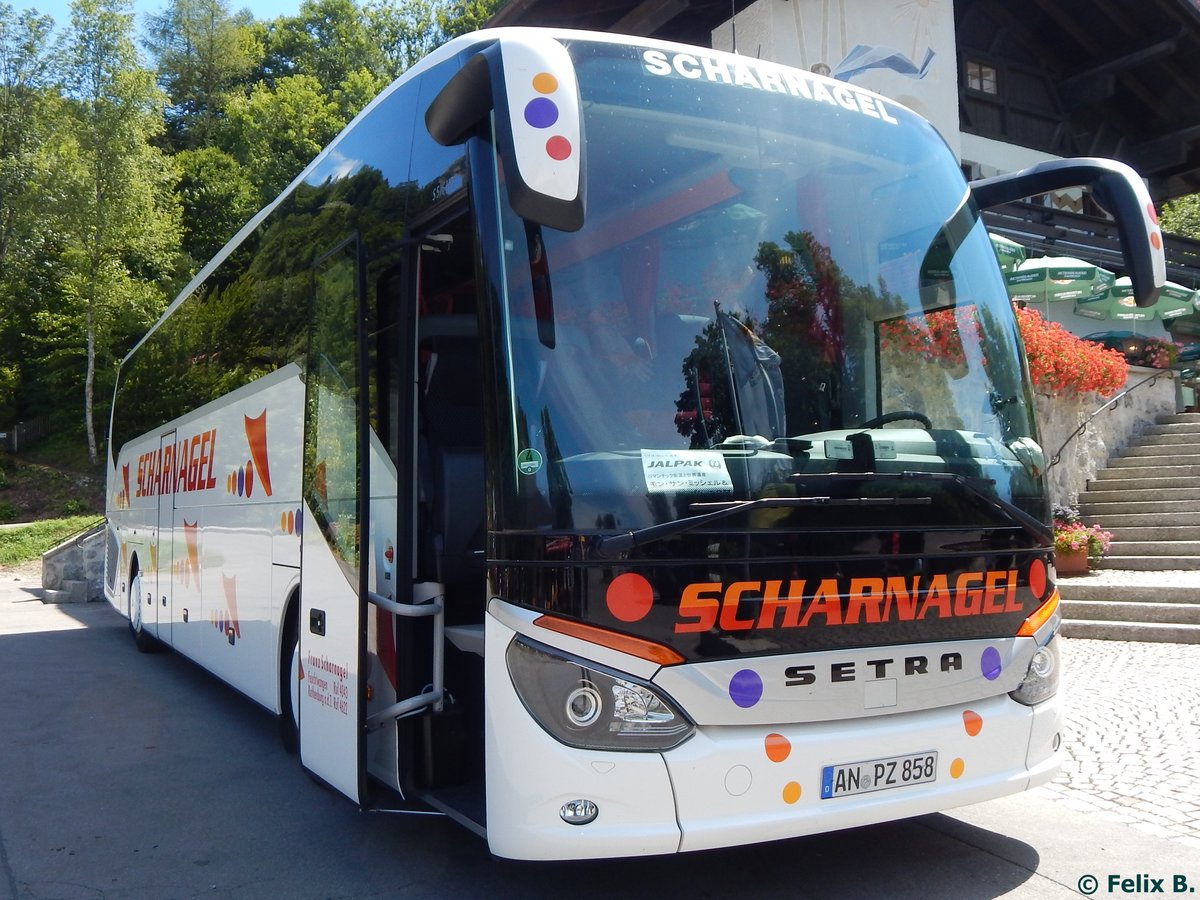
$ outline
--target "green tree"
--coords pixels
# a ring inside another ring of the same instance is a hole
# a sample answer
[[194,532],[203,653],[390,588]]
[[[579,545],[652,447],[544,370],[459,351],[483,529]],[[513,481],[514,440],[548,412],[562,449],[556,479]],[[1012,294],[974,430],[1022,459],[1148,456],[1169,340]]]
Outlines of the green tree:
[[234,99],[229,106],[223,144],[228,153],[246,167],[264,205],[274,198],[320,151],[337,133],[344,124],[333,102],[327,98],[318,81],[310,75],[292,75],[277,80],[273,88],[265,83],[256,84],[247,97]]
[[28,187],[35,179],[40,146],[44,133],[39,113],[53,75],[48,42],[53,23],[49,17],[27,11],[17,17],[10,5],[0,3],[0,268],[4,264],[11,243],[22,221],[28,222],[28,207],[22,203],[30,197]]
[[46,286],[53,256],[48,250],[55,237],[43,220],[44,186],[53,182],[45,149],[50,130],[49,121],[58,99],[53,82],[53,62],[49,39],[53,22],[30,11],[17,15],[9,5],[0,3],[0,424],[7,424],[24,415],[21,387],[37,368],[30,364],[34,349],[27,338],[34,312],[47,298]]
[[389,76],[396,78],[443,42],[444,36],[439,17],[445,6],[437,0],[376,0],[365,8],[366,26],[373,39],[381,49],[387,60]]
[[180,176],[176,192],[182,205],[183,219],[182,249],[190,258],[192,268],[197,268],[216,254],[221,248],[255,212],[259,205],[259,191],[241,163],[215,145],[181,152],[174,157]]
[[329,95],[357,71],[379,72],[385,69],[385,57],[369,31],[363,10],[352,0],[305,0],[296,16],[283,16],[266,23],[260,23],[258,31],[264,50],[260,79],[275,87],[281,78],[295,75],[312,76]]
[[438,21],[443,41],[483,28],[503,4],[504,0],[462,0],[464,1],[445,5],[439,14]]
[[482,28],[502,4],[500,0],[469,0],[457,3],[439,0],[375,0],[365,7],[366,27],[388,60],[390,77],[395,78],[436,48],[452,38]]
[[1163,229],[1168,232],[1185,236],[1195,239],[1200,239],[1200,194],[1191,194],[1169,201],[1162,206],[1160,219]]
[[211,143],[229,94],[239,89],[261,59],[263,49],[256,39],[251,26],[253,21],[248,12],[231,15],[225,0],[174,0],[161,14],[149,17],[144,44],[154,58],[159,75],[159,83],[170,99],[166,112],[167,126],[174,145],[181,148],[193,148]]
[[84,421],[89,455],[94,464],[99,458],[94,422],[94,390],[98,360],[112,361],[114,327],[129,316],[147,320],[160,309],[164,298],[158,284],[169,283],[175,273],[179,233],[179,206],[171,190],[176,180],[171,161],[150,143],[162,132],[164,97],[156,88],[152,74],[140,65],[132,38],[132,17],[126,0],[74,0],[70,26],[64,37],[64,84],[68,98],[71,130],[62,142],[57,176],[64,189],[57,213],[66,243],[63,255],[66,273],[61,286],[66,310],[82,319],[85,342]]

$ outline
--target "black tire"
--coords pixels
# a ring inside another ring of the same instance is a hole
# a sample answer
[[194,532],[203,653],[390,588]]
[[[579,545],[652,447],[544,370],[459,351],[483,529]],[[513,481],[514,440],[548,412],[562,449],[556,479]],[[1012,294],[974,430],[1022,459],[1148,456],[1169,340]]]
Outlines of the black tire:
[[155,652],[159,647],[158,641],[146,631],[143,625],[143,615],[144,609],[140,568],[135,560],[130,578],[128,596],[129,626],[135,645],[140,652],[147,653]]
[[298,599],[294,599],[286,615],[279,664],[279,678],[280,714],[278,718],[278,724],[281,741],[286,751],[291,754],[298,754],[299,742],[299,732],[296,706],[299,689],[299,651],[297,617]]

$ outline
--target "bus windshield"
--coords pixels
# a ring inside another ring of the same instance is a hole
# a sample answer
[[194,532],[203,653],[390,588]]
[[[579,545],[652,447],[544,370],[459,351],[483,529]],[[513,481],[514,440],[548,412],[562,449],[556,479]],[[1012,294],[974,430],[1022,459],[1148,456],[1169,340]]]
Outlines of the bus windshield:
[[[748,500],[793,499],[797,508],[761,514],[753,521],[802,528],[857,524],[992,527],[1045,518],[1041,466],[1019,337],[995,255],[954,158],[933,127],[889,101],[819,78],[785,81],[771,65],[748,60],[743,64],[614,44],[578,40],[567,45],[578,71],[586,142],[586,223],[575,233],[542,228],[501,212],[505,269],[501,345],[510,390],[502,424],[511,476],[500,507],[501,528],[590,533],[645,528]],[[824,513],[801,507],[805,500],[830,504]]]

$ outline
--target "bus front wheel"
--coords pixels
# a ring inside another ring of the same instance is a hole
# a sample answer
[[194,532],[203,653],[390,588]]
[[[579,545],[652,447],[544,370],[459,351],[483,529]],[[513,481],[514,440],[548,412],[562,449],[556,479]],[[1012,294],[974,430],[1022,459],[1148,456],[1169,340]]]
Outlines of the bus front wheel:
[[129,612],[130,630],[137,648],[141,652],[146,653],[153,652],[157,647],[157,641],[145,630],[143,622],[143,588],[140,570],[135,562],[135,567],[130,582],[128,601],[129,601]]
[[282,742],[286,751],[293,754],[298,753],[299,739],[298,711],[300,684],[300,656],[297,618],[298,600],[295,600],[285,620],[285,627],[280,657],[279,672],[280,682],[279,687],[280,704],[279,727]]

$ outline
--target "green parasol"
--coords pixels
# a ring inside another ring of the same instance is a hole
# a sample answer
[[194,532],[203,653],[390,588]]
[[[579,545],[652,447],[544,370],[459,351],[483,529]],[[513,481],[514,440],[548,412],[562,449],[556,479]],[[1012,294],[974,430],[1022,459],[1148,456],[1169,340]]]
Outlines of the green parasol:
[[1012,240],[997,234],[989,232],[989,237],[1002,271],[1007,274],[1015,270],[1017,266],[1027,258],[1026,248]]
[[1108,290],[1077,300],[1075,310],[1077,314],[1091,318],[1127,321],[1148,321],[1154,319],[1168,320],[1190,314],[1198,309],[1200,294],[1196,291],[1173,282],[1166,282],[1156,303],[1148,307],[1138,307],[1135,302],[1130,277],[1124,276],[1117,279]]
[[1054,302],[1065,300],[1078,300],[1099,294],[1113,283],[1115,276],[1103,268],[1076,258],[1066,257],[1039,257],[1021,262],[1006,278],[1010,299],[1027,303]]

